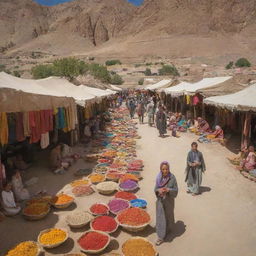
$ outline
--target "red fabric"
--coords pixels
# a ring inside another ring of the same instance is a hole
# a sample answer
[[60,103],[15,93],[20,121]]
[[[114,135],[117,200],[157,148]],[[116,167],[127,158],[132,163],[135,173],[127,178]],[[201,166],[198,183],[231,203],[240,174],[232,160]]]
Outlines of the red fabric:
[[41,130],[40,111],[31,111],[33,112],[29,112],[29,122],[31,134],[30,141],[30,143],[34,143],[38,142],[41,138],[41,134],[42,134]]
[[20,142],[25,140],[24,132],[23,119],[23,114],[22,112],[18,112],[17,114],[16,112],[16,137],[17,141],[19,141]]
[[44,110],[45,118],[45,124],[47,131],[48,132],[53,130],[53,110]]
[[200,101],[198,96],[194,96],[193,99],[193,105],[197,105]]
[[48,132],[46,125],[45,110],[41,110],[40,113],[40,119],[41,129],[40,129],[42,133],[43,134]]

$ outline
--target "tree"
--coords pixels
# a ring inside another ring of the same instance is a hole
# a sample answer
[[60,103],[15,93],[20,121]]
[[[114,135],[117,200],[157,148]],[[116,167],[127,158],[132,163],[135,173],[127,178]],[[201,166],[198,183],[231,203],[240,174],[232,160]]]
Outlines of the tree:
[[21,77],[21,75],[19,71],[18,70],[14,70],[16,71],[13,71],[13,75],[17,77]]
[[250,67],[251,65],[251,63],[245,58],[241,58],[237,60],[235,64],[236,67]]
[[151,70],[152,69],[146,68],[145,72],[143,73],[147,76],[151,76],[152,75]]
[[233,67],[234,63],[233,61],[230,61],[226,66],[225,68],[227,69],[231,69]]
[[161,69],[159,69],[159,75],[168,75],[179,76],[179,73],[177,69],[174,65],[163,65]]
[[107,69],[107,68],[101,65],[97,64],[91,64],[89,68],[89,72],[94,76],[94,78],[98,79],[104,83],[109,83],[111,82],[111,78],[110,74]]
[[139,79],[138,84],[139,85],[143,85],[144,83],[144,78],[140,78],[142,79]]
[[31,72],[33,76],[34,79],[40,79],[49,77],[55,75],[54,70],[54,69],[53,65],[49,64],[48,65],[44,65],[40,64],[41,65],[38,65],[32,68]]
[[117,74],[114,74],[111,78],[111,84],[116,85],[120,85],[124,83],[124,82],[121,76]]
[[107,60],[105,63],[106,66],[117,65],[117,64],[120,65],[122,64],[120,60]]

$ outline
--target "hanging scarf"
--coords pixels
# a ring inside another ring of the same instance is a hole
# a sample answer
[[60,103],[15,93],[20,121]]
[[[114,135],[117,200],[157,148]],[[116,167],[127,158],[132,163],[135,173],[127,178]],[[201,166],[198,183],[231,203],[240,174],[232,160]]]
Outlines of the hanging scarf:
[[[158,175],[157,174],[156,183],[157,188],[161,188],[165,187],[168,183],[170,179],[171,175],[170,170],[170,166],[168,162],[167,161],[163,161],[160,165],[160,171]],[[161,170],[163,165],[167,165],[169,170],[169,172],[167,176],[163,177],[162,172]]]

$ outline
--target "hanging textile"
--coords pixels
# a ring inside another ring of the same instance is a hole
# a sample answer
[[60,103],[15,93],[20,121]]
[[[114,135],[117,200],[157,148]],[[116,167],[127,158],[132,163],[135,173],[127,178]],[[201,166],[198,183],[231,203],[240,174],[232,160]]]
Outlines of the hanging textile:
[[31,134],[30,139],[30,143],[37,143],[41,138],[41,134],[40,111],[33,111],[29,112],[29,121]]
[[65,112],[64,108],[58,108],[58,128],[61,129],[65,128],[66,127],[65,122]]
[[30,136],[30,132],[29,119],[29,112],[23,112],[23,123],[24,135],[25,137],[29,137]]
[[7,114],[3,112],[0,112],[0,145],[4,145],[8,144],[8,127]]
[[44,149],[48,147],[49,145],[49,132],[41,134],[41,138],[40,145],[42,149]]
[[200,101],[198,96],[196,94],[193,98],[193,104],[194,106],[198,104]]
[[15,113],[8,113],[7,115],[9,135],[8,138],[8,143],[10,143],[11,144],[16,142],[16,117]]
[[24,141],[25,139],[24,133],[23,118],[23,113],[21,112],[17,112],[16,115],[16,138],[18,142]]
[[250,129],[251,125],[251,117],[252,117],[251,113],[249,113],[247,112],[245,116],[245,119],[243,132],[244,136],[249,136]]
[[190,96],[188,95],[186,95],[186,104],[189,105],[190,105]]

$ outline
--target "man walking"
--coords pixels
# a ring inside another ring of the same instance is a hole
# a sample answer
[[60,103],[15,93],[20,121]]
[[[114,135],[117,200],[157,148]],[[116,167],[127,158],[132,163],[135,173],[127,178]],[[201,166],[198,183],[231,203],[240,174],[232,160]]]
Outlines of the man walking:
[[187,158],[186,177],[185,182],[187,182],[187,193],[192,193],[193,196],[200,194],[200,186],[202,182],[202,173],[205,172],[206,168],[204,160],[203,155],[199,150],[198,152],[198,144],[194,141],[191,145],[191,151],[189,151]]

